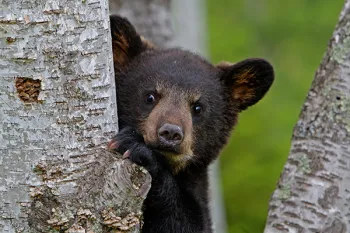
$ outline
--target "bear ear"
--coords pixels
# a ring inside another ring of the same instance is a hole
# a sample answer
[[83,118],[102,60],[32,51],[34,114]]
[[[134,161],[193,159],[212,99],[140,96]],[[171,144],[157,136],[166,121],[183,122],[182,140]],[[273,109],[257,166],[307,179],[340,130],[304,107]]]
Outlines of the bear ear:
[[142,37],[138,34],[133,26],[127,19],[117,15],[110,16],[110,21],[112,40],[113,55],[114,65],[115,69],[121,70],[136,56],[142,52],[148,49],[154,48],[154,45]]
[[266,93],[269,89],[273,82],[274,78],[274,71],[272,65],[264,59],[259,59],[250,59],[244,60],[235,64],[224,62],[219,63],[219,64],[215,66],[223,71],[222,77],[221,77],[225,84],[229,89],[233,101],[238,104],[238,107],[240,111],[244,110],[258,102]]

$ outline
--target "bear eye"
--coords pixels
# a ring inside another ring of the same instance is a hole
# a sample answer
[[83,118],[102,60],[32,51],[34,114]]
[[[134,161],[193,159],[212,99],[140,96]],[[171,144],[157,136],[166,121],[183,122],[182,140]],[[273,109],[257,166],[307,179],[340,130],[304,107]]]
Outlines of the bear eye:
[[199,115],[202,113],[203,109],[203,108],[200,104],[196,103],[197,104],[193,105],[192,109],[193,109],[194,114]]
[[152,93],[150,93],[146,95],[145,99],[146,103],[149,103],[150,104],[155,102],[156,100],[155,95]]

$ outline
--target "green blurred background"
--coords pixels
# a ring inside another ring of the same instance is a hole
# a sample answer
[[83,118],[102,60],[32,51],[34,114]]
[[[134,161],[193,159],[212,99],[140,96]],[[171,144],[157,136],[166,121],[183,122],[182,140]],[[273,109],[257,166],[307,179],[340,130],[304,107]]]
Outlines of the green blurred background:
[[325,52],[344,2],[343,0],[293,0],[289,1],[275,0],[207,0],[207,16],[209,35],[209,52],[211,59],[214,63],[224,60],[235,62],[250,57],[263,57],[272,62],[275,68],[276,76],[275,82],[266,97],[255,106],[242,114],[239,123],[232,136],[230,143],[225,149],[221,157],[221,171],[225,205],[227,213],[228,229],[230,233],[263,233],[267,212],[269,199],[273,191],[289,152],[291,138],[293,129],[314,76]]

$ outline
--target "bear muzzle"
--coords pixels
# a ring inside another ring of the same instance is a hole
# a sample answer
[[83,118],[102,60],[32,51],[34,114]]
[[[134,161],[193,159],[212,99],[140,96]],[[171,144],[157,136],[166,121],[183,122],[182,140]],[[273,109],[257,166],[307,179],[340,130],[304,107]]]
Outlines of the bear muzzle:
[[166,123],[165,124],[161,126],[158,130],[159,149],[162,149],[167,151],[169,150],[176,153],[178,152],[180,148],[179,148],[184,138],[184,134],[182,129],[183,128],[179,126],[174,124]]

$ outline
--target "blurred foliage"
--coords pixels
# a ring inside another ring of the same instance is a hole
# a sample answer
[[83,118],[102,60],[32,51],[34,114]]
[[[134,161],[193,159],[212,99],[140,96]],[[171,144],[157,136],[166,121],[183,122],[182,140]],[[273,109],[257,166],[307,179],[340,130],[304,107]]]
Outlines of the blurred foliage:
[[328,41],[331,37],[344,1],[340,0],[295,0],[291,1],[271,0],[207,0],[209,36],[209,48],[211,60],[216,63],[222,60],[234,62],[250,57],[263,57],[272,62],[275,68],[276,75],[275,82],[266,97],[255,106],[241,114],[240,121],[233,134],[230,143],[223,152],[221,159],[221,170],[223,191],[230,233],[262,233],[264,228],[267,212],[269,199],[273,191],[289,152],[292,133],[315,73],[327,48]]

